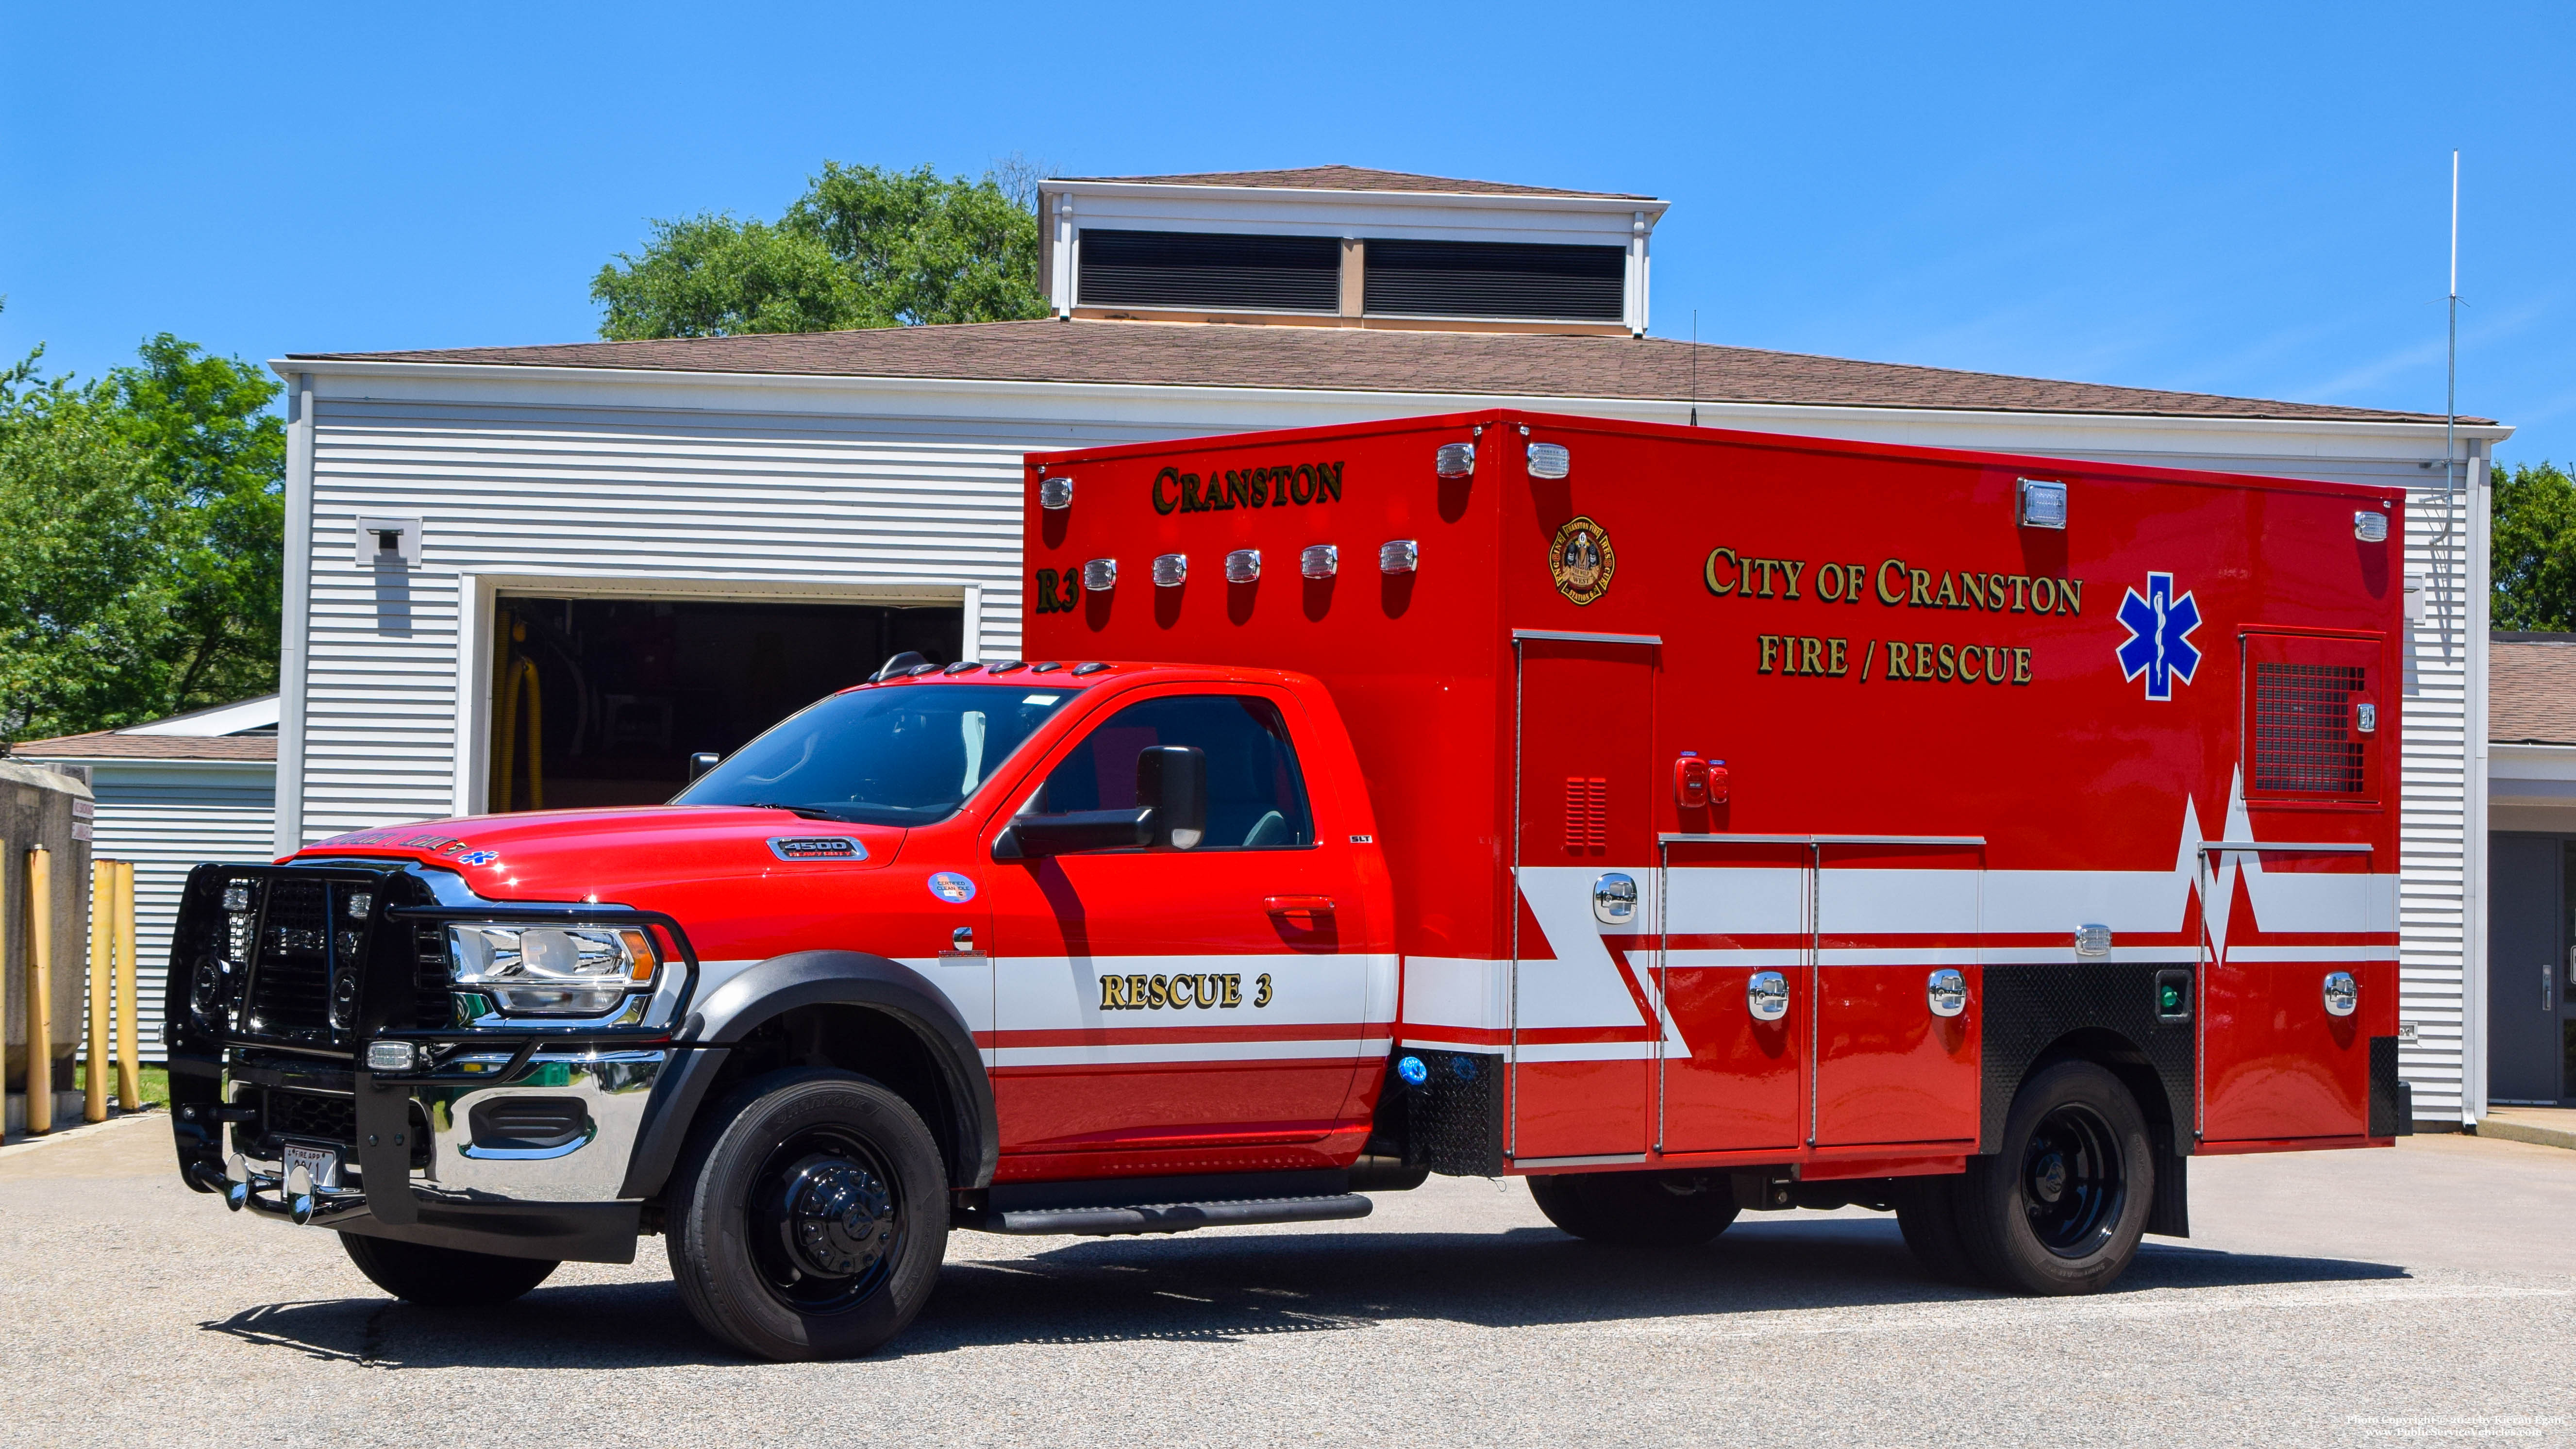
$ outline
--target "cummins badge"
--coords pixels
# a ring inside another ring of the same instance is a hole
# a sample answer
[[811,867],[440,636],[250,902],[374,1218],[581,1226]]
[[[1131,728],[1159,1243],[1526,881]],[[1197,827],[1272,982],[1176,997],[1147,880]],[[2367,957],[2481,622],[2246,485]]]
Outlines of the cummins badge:
[[1601,526],[1587,516],[1577,516],[1560,527],[1552,543],[1549,568],[1558,590],[1576,605],[1588,605],[1606,593],[1616,569],[1615,551]]

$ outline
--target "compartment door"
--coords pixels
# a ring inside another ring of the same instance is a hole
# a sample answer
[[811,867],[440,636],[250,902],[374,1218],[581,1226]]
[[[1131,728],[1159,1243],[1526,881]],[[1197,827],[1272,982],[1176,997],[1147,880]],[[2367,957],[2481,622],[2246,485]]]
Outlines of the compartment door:
[[1639,1155],[1647,1151],[1655,1043],[1650,895],[1655,874],[1651,803],[1654,704],[1660,640],[1630,636],[1555,636],[1516,633],[1518,779],[1513,862],[1519,896],[1513,967],[1512,1088],[1505,1150],[1516,1160]]
[[1982,986],[1978,949],[1982,846],[1971,841],[1843,840],[1820,836],[1817,848],[1817,1028],[1815,1040],[1815,1142],[1821,1146],[1974,1141],[1979,1132]]
[[1807,1065],[1814,1007],[1811,842],[1796,838],[1674,839],[1664,846],[1663,951],[1657,972],[1669,1016],[1661,1058],[1660,1141],[1665,1153],[1800,1147],[1808,1138]]
[[[2368,1125],[2368,1036],[2396,1028],[2396,859],[2381,860],[2352,837],[2381,834],[2382,793],[2394,776],[2386,761],[2397,722],[2388,714],[2382,639],[2249,633],[2241,637],[2245,671],[2241,774],[2253,840],[2283,842],[2258,851],[2206,851],[2200,875],[2206,961],[2202,1029],[2202,1135],[2212,1142],[2360,1136]],[[2352,1014],[2337,1014],[2330,1002],[2329,979],[2348,972],[2359,989]]]

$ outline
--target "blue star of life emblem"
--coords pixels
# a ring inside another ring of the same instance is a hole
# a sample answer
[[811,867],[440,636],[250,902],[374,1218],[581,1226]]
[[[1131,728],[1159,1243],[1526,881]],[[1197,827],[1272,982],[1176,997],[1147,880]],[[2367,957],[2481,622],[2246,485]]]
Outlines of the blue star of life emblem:
[[2171,573],[2149,572],[2146,594],[2128,588],[2117,615],[2129,636],[2116,652],[2126,680],[2146,676],[2145,697],[2151,700],[2170,700],[2172,681],[2191,682],[2202,654],[2187,638],[2203,623],[2193,594],[2188,591],[2175,598]]

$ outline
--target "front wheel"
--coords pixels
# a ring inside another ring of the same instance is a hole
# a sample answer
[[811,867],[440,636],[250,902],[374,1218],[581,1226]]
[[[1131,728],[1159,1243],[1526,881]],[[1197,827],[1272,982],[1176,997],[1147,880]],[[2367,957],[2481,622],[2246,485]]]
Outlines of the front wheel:
[[398,1298],[428,1307],[469,1307],[494,1305],[519,1298],[539,1284],[560,1265],[554,1260],[515,1258],[358,1235],[343,1231],[339,1239],[351,1260],[370,1281]]
[[908,1103],[876,1082],[845,1073],[810,1070],[775,1073],[751,1082],[708,1117],[667,1193],[669,1259],[684,1303],[708,1332],[750,1355],[780,1361],[846,1358],[866,1354],[901,1332],[928,1299],[944,1254],[948,1225],[946,1177],[934,1139]]
[[1592,1241],[1629,1246],[1667,1248],[1695,1246],[1713,1239],[1731,1224],[1739,1212],[1727,1174],[1630,1172],[1614,1173],[1535,1175],[1528,1179],[1533,1198],[1552,1223],[1569,1234]]
[[2052,1296],[2091,1293],[2110,1286],[2134,1260],[2153,1200],[2155,1161],[2146,1123],[2130,1092],[2110,1071],[2089,1062],[2063,1062],[2038,1074],[2016,1095],[1997,1155],[1974,1158],[1965,1176],[1953,1180],[1958,1230],[1968,1256],[1988,1281],[2005,1290]]

